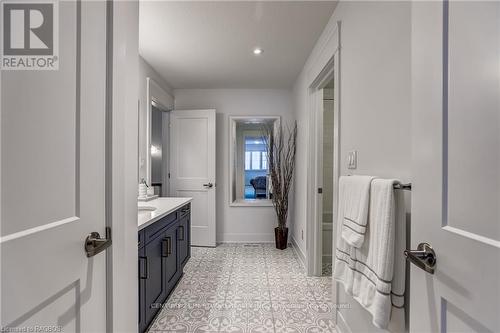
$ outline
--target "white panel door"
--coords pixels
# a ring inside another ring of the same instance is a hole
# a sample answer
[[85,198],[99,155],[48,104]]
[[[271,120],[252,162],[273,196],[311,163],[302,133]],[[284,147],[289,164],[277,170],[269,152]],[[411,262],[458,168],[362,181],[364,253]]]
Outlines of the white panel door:
[[500,2],[453,1],[447,2],[416,2],[412,3],[412,53],[413,173],[411,242],[413,250],[421,241],[432,245],[437,255],[436,271],[432,275],[411,264],[410,317],[410,332],[500,332],[500,92]]
[[171,147],[170,151],[171,179],[171,195],[178,197],[192,197],[191,242],[192,246],[216,246],[216,192],[215,188],[216,178],[216,110],[210,110],[176,110],[171,112]]
[[12,331],[106,332],[106,283],[105,251],[89,259],[84,250],[84,240],[91,231],[105,235],[105,134],[106,60],[106,2],[60,1],[59,7],[59,55],[59,71],[2,71],[1,76],[1,278],[1,328]]

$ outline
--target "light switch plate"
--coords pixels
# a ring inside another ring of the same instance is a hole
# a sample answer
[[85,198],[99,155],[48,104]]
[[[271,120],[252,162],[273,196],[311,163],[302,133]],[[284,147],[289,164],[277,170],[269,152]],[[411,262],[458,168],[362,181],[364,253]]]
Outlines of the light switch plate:
[[350,151],[349,153],[348,151],[347,162],[348,166],[347,164],[348,169],[356,169],[357,167],[357,151]]

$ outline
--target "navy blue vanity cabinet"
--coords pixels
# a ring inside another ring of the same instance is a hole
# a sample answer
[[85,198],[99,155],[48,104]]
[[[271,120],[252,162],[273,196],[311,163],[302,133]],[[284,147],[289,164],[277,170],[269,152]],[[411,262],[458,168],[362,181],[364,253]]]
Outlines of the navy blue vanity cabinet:
[[187,204],[140,231],[138,236],[139,260],[139,332],[145,332],[165,303],[182,275],[184,266],[187,262],[190,256],[190,205]]
[[168,295],[167,283],[165,283],[166,275],[170,274],[167,268],[167,258],[172,257],[170,252],[172,247],[171,243],[176,240],[168,236],[166,232],[160,232],[155,238],[145,245],[145,255],[148,268],[148,277],[145,281],[145,306],[146,304],[145,319],[147,323],[151,322],[155,315],[157,310],[160,309],[162,304]]

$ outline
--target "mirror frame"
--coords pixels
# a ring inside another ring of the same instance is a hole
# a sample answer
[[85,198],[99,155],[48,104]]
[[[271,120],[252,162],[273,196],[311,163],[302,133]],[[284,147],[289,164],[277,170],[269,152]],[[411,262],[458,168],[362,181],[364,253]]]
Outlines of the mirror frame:
[[145,163],[146,167],[146,181],[148,185],[151,185],[151,132],[152,108],[152,105],[164,112],[168,112],[174,109],[166,106],[162,103],[162,99],[170,98],[173,102],[173,97],[169,93],[165,92],[161,86],[155,81],[151,78],[147,76],[146,83],[147,105],[146,128],[146,159]]
[[234,207],[273,207],[272,199],[249,200],[243,199],[237,199],[233,201],[233,197],[236,197],[233,192],[233,184],[236,180],[234,159],[235,159],[237,141],[236,128],[238,121],[250,121],[269,120],[273,120],[275,129],[279,127],[281,120],[281,116],[229,116],[229,187],[228,185],[229,193],[229,206]]

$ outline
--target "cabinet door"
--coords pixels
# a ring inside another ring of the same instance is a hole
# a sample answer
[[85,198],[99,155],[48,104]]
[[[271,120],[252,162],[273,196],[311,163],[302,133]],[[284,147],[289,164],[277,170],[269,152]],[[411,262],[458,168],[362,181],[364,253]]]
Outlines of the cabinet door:
[[166,267],[164,258],[166,254],[168,245],[164,233],[160,233],[157,237],[145,246],[145,252],[147,271],[147,277],[145,280],[145,322],[147,327],[161,307],[161,304],[167,296],[167,287],[164,280],[165,271]]
[[165,233],[165,238],[167,242],[167,253],[168,255],[164,258],[165,262],[165,270],[163,279],[167,289],[167,292],[165,296],[167,296],[173,288],[179,277],[178,270],[178,260],[177,247],[178,249],[177,240],[177,233],[178,223],[176,223],[168,228]]
[[147,278],[148,271],[147,263],[145,255],[145,251],[144,248],[140,248],[138,255],[138,273],[139,277],[138,280],[138,298],[139,302],[138,313],[138,324],[139,332],[143,332],[146,328],[145,317],[145,282]]
[[190,256],[190,215],[186,215],[180,220],[177,228],[178,244],[178,250],[179,262],[181,266],[180,271],[188,260]]

